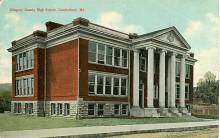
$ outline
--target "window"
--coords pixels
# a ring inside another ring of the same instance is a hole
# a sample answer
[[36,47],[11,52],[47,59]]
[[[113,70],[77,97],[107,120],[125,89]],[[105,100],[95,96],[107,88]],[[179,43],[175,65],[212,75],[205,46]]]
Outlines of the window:
[[21,103],[18,103],[17,106],[17,113],[21,113]]
[[180,77],[180,62],[176,62],[176,77]]
[[93,104],[88,104],[88,115],[94,115],[95,111],[95,105]]
[[19,69],[19,55],[16,55],[16,71],[20,70]]
[[102,75],[97,75],[97,94],[103,94],[103,88],[104,76]]
[[176,99],[179,99],[180,97],[180,85],[178,84],[176,84]]
[[113,91],[113,95],[119,95],[119,78],[114,78],[114,84]]
[[57,115],[61,115],[62,113],[62,103],[58,103],[57,106]]
[[28,107],[29,109],[28,103],[25,103],[25,114],[26,114],[30,113],[28,111]]
[[23,95],[26,95],[26,80],[28,79],[23,79]]
[[118,48],[114,48],[114,65],[116,66],[120,66],[120,49]]
[[121,95],[126,95],[127,87],[127,79],[125,78],[121,78]]
[[89,74],[89,94],[95,94],[95,74]]
[[110,76],[106,76],[105,79],[105,94],[109,94],[110,95],[111,94],[111,90],[112,78]]
[[119,115],[120,111],[119,113],[120,108],[119,110],[119,104],[114,104],[114,113],[115,115]]
[[70,115],[70,104],[69,103],[65,103],[64,106],[64,116]]
[[185,99],[189,100],[189,84],[185,84]]
[[31,51],[27,51],[19,54],[15,56],[16,58],[16,71],[21,71],[26,69],[33,68],[34,64],[34,50],[29,50]]
[[122,50],[122,67],[127,67],[127,60],[128,62],[127,57],[128,57],[127,54],[127,50]]
[[22,67],[23,63],[22,60],[23,62],[22,55],[23,54],[19,54],[19,70],[23,70],[23,65]]
[[98,63],[102,64],[106,63],[104,62],[105,58],[105,46],[104,45],[99,43],[98,46]]
[[26,52],[24,52],[23,55],[23,69],[26,69],[27,65],[27,61]]
[[30,53],[30,68],[33,68],[34,66],[34,50],[31,50]]
[[146,71],[146,55],[142,53],[140,55],[140,71]]
[[20,83],[19,87],[20,85],[19,89],[20,87],[20,95],[23,95],[22,90],[22,79],[19,80]]
[[21,113],[21,103],[14,103],[14,113]]
[[96,62],[96,45],[97,43],[91,41],[89,42],[88,51],[88,60],[91,62]]
[[19,95],[19,80],[16,80],[16,96]]
[[56,107],[55,103],[51,103],[51,115],[57,114],[56,113]]
[[34,95],[34,78],[31,78],[31,95]]
[[30,95],[30,86],[29,82],[30,78],[28,78],[26,79],[27,87],[27,95]]
[[188,64],[186,64],[186,78],[190,78],[190,65]]
[[104,109],[103,106],[104,108],[103,104],[98,104],[98,116],[102,116],[104,113]]
[[33,103],[29,103],[28,106],[28,108],[29,114],[33,114]]
[[113,48],[108,46],[106,48],[106,64],[111,65],[112,65],[112,60]]
[[126,115],[127,113],[127,105],[126,104],[122,104],[122,112],[121,110],[122,115]]

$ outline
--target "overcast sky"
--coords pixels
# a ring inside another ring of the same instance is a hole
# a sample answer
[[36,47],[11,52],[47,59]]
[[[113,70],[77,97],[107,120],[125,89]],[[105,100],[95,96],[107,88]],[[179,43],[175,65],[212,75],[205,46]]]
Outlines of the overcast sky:
[[[45,0],[41,1],[37,0],[0,0],[0,79],[0,83],[4,83],[11,82],[11,54],[7,50],[11,45],[11,41],[21,38],[31,33],[35,30],[45,30],[45,22],[49,21],[53,21],[65,24],[72,22],[74,18],[81,17],[87,18],[92,22],[99,24],[129,33],[136,33],[141,34],[146,33],[171,26],[175,26],[191,46],[191,52],[195,52],[195,57],[199,61],[195,64],[194,79],[195,77],[194,84],[196,84],[199,78],[202,78],[205,72],[210,71],[217,75],[218,75],[218,24],[219,20],[218,13],[218,0],[137,0],[65,0],[65,2],[61,0]],[[23,10],[31,8],[36,10],[37,8],[60,9],[69,8],[79,10],[77,11],[65,12],[61,11],[53,12],[46,11],[42,12],[36,11],[29,12]],[[15,12],[15,9],[21,9],[24,11],[19,11]],[[84,9],[84,11],[79,11],[80,7]]]

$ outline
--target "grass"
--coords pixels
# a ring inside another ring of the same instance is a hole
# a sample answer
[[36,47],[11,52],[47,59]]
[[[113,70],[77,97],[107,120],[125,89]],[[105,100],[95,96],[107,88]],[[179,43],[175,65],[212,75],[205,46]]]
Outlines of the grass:
[[10,114],[0,114],[0,131],[6,131],[21,130],[40,129],[61,128],[74,127],[95,126],[105,126],[124,125],[141,124],[162,123],[186,122],[204,121],[201,119],[193,117],[189,117],[169,118],[140,118],[136,119],[126,118],[104,118],[84,119],[78,120],[67,118],[58,118],[40,117],[22,116],[18,116]]

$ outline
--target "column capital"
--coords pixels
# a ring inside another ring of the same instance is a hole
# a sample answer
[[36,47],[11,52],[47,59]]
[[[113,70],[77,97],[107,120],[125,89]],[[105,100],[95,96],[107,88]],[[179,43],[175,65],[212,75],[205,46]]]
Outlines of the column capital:
[[171,51],[171,56],[174,55],[172,56],[177,56],[178,54],[177,53],[173,51],[172,53]]
[[141,51],[138,49],[133,49],[135,48],[131,49],[135,52],[139,53]]
[[150,46],[151,47],[146,47],[146,50],[151,49],[156,50],[156,47]]
[[163,52],[167,53],[167,50],[163,49],[160,49],[160,53],[164,53]]

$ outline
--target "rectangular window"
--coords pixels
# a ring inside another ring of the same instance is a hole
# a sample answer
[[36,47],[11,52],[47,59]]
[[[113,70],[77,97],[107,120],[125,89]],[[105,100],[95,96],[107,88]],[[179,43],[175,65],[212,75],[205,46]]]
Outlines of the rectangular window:
[[100,44],[99,42],[98,47],[98,63],[103,64],[105,64],[104,59],[105,61],[105,45],[104,44]]
[[186,84],[185,87],[185,99],[189,100],[189,84]]
[[122,50],[122,67],[127,67],[127,63],[128,59],[127,50]]
[[26,95],[26,80],[28,79],[23,79],[23,87],[22,85],[23,89],[23,95]]
[[127,79],[125,78],[121,78],[121,95],[126,95],[127,87]]
[[91,41],[89,42],[88,51],[88,61],[92,62],[96,62],[96,50],[97,46],[96,48],[97,43]]
[[112,78],[110,76],[106,76],[105,79],[105,94],[106,94],[110,95],[111,93],[112,84],[111,86],[112,83]]
[[104,108],[103,104],[98,104],[98,116],[103,116],[104,112]]
[[113,91],[113,95],[119,95],[119,78],[114,78],[114,84]]
[[30,52],[28,50],[26,53],[26,62],[27,66],[26,64],[28,70],[29,67],[30,69],[30,62],[29,64],[30,58]]
[[62,113],[62,103],[58,103],[57,106],[57,115],[61,115]]
[[106,48],[106,64],[111,65],[112,65],[112,60],[113,52],[113,48],[108,46]]
[[23,55],[23,69],[26,69],[27,65],[26,63],[27,59],[26,52],[24,52]]
[[16,55],[16,71],[20,70],[19,69],[19,55]]
[[122,104],[122,110],[121,111],[122,115],[126,115],[127,113],[127,104]]
[[28,103],[25,103],[25,114],[28,114]]
[[69,103],[65,103],[64,106],[64,116],[70,115],[70,104]]
[[140,55],[140,71],[146,71],[146,55],[142,53]]
[[114,66],[120,66],[120,49],[118,48],[114,48]]
[[97,94],[103,94],[103,88],[104,80],[104,76],[102,75],[97,75]]
[[19,94],[19,80],[16,80],[16,96],[20,95]]
[[29,105],[28,110],[29,114],[33,114],[33,103],[29,103]]
[[189,79],[190,77],[190,65],[188,64],[186,64],[186,78]]
[[88,104],[88,115],[95,115],[95,105],[93,104]]
[[22,90],[23,92],[22,87],[22,79],[19,80],[20,83],[19,87],[20,85],[19,89],[20,87],[20,95],[24,95],[23,94]]
[[26,83],[27,89],[27,95],[30,95],[30,83],[29,85],[30,81],[29,82],[30,78],[27,78],[26,81],[27,85]]
[[31,95],[34,95],[34,78],[31,78]]
[[51,115],[57,114],[56,113],[56,107],[55,103],[51,103]]
[[176,62],[176,77],[180,77],[180,62]]
[[30,53],[30,67],[33,68],[34,66],[34,50],[31,50]]
[[23,62],[22,54],[19,54],[19,70],[23,70],[23,65],[22,67],[23,63],[22,60]]
[[17,109],[17,113],[21,113],[21,103],[18,103],[17,106],[18,106]]
[[179,99],[180,97],[180,85],[178,84],[176,84],[176,99]]
[[120,112],[118,111],[120,111],[119,106],[119,104],[114,104],[114,113],[115,115],[119,115]]
[[89,74],[89,85],[88,83],[89,87],[89,94],[95,94],[95,74]]

